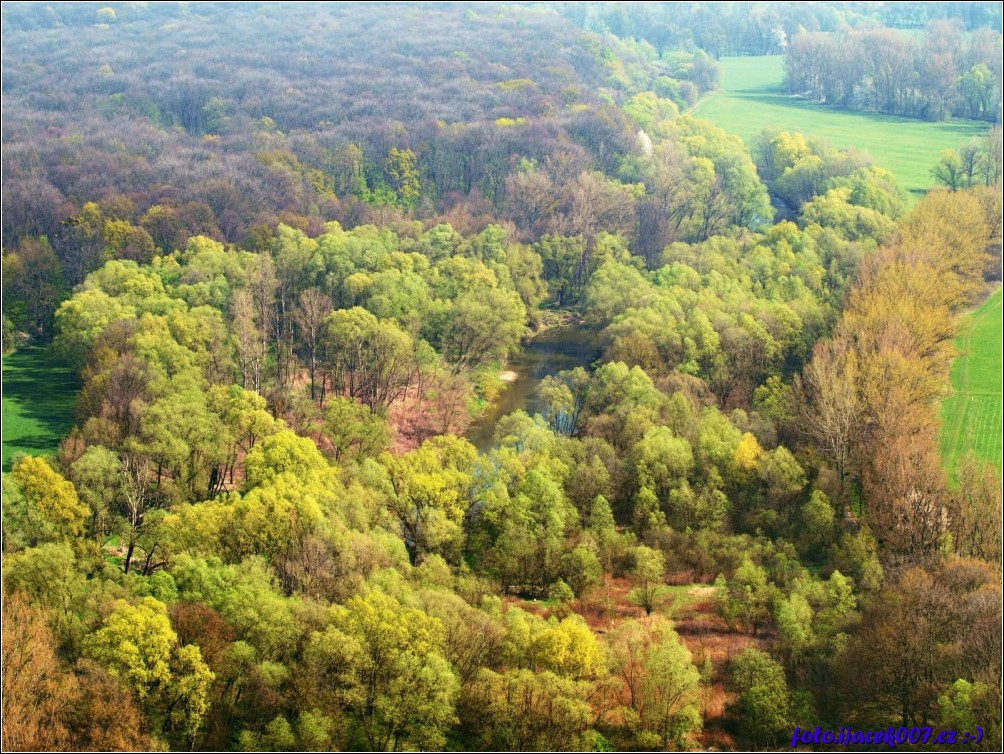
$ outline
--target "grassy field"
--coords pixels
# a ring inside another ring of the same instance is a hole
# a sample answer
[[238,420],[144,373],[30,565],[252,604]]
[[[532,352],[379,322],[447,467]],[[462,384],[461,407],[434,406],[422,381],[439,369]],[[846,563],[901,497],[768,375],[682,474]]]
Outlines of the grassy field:
[[944,401],[942,408],[943,426],[941,442],[946,471],[953,477],[959,459],[970,450],[981,458],[993,461],[1000,467],[1002,459],[1002,294],[999,288],[981,307],[965,318],[962,332],[956,343],[960,355],[953,364],[952,377],[953,394]]
[[72,414],[79,385],[73,370],[53,358],[46,348],[26,347],[2,358],[2,471],[9,471],[12,457],[19,452],[36,455],[55,451],[59,442],[67,435],[72,425]]
[[902,187],[916,197],[931,187],[930,169],[938,162],[942,150],[954,148],[971,137],[985,134],[988,126],[980,122],[961,120],[939,123],[886,115],[845,111],[786,95],[783,91],[783,56],[725,58],[721,61],[723,69],[722,88],[699,102],[690,112],[748,140],[768,126],[824,138],[833,146],[842,149],[852,147],[871,155],[875,163],[892,171]]

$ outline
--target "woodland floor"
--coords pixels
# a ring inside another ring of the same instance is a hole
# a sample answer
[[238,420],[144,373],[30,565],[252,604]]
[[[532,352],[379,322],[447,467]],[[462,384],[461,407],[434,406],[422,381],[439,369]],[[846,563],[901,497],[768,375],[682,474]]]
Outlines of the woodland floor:
[[[672,619],[675,629],[690,651],[696,665],[700,667],[705,656],[710,656],[713,667],[712,683],[701,699],[704,729],[700,737],[701,748],[725,750],[734,748],[735,743],[726,725],[725,710],[733,695],[725,690],[724,679],[731,659],[749,647],[766,648],[767,638],[732,631],[718,614],[715,605],[715,587],[702,583],[685,583],[668,587],[670,595],[659,612]],[[644,611],[628,601],[627,596],[632,587],[630,580],[606,575],[602,586],[592,590],[586,598],[569,604],[570,609],[584,618],[596,634],[606,634],[626,619],[644,617]],[[510,597],[508,603],[545,618],[561,613],[562,606],[550,600],[527,600]],[[690,574],[680,574],[667,580],[671,583]]]

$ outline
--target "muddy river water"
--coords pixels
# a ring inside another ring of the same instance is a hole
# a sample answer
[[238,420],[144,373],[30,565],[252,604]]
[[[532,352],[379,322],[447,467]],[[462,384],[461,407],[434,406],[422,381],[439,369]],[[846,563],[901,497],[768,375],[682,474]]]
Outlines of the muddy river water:
[[495,427],[501,418],[521,408],[532,416],[543,409],[537,390],[544,377],[580,366],[587,367],[600,355],[595,333],[580,326],[568,325],[550,328],[528,341],[521,352],[510,361],[508,369],[516,373],[516,379],[510,383],[498,400],[468,431],[467,437],[481,452],[491,449]]

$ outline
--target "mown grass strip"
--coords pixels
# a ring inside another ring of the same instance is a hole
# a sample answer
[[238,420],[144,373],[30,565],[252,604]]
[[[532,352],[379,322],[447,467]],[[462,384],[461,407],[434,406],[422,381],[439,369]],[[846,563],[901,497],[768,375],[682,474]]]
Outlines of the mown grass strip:
[[985,303],[965,318],[956,346],[960,354],[952,366],[952,394],[943,402],[941,448],[946,470],[953,478],[960,458],[971,451],[979,458],[995,462],[1000,469],[1002,461],[1002,364],[1002,293],[999,288]]

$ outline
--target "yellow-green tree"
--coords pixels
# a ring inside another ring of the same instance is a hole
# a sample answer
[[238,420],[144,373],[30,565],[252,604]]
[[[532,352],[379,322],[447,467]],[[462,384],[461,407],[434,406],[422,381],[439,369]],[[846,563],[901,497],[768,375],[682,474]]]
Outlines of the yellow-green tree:
[[407,207],[411,207],[415,205],[420,195],[421,188],[415,153],[409,149],[390,148],[385,165],[386,171],[401,205]]
[[21,536],[28,545],[51,541],[63,541],[82,534],[90,510],[79,500],[73,484],[64,478],[43,458],[26,456],[13,465],[12,474],[21,494],[8,496],[5,488],[4,500],[5,516],[12,525],[15,534]]
[[353,597],[343,606],[333,608],[333,622],[325,631],[313,633],[305,652],[305,661],[319,676],[331,679],[336,689],[329,700],[348,709],[354,723],[350,744],[374,751],[396,751],[410,749],[441,749],[445,742],[445,731],[455,720],[454,708],[460,684],[443,654],[443,627],[441,622],[418,609],[405,607],[392,597],[376,589],[365,596]]
[[791,695],[788,688],[783,668],[766,653],[754,648],[749,648],[732,661],[729,687],[739,695],[734,706],[739,713],[748,736],[753,743],[761,746],[773,744],[785,731],[790,732],[794,723]]
[[448,559],[455,559],[463,534],[462,526],[464,518],[475,502],[477,453],[473,445],[465,440],[450,436],[442,436],[428,441],[415,451],[399,456],[384,455],[383,461],[389,473],[392,490],[388,505],[400,523],[411,562],[417,564],[418,556],[437,551]]
[[197,733],[209,708],[209,690],[215,676],[202,659],[200,648],[195,645],[178,646],[178,638],[171,625],[165,604],[151,597],[146,597],[134,605],[120,599],[100,628],[83,641],[84,656],[98,663],[127,684],[151,719],[168,731],[180,732],[189,743]]
[[465,728],[474,734],[480,749],[502,751],[565,751],[586,750],[586,735],[595,719],[589,700],[593,685],[587,682],[564,678],[550,671],[538,672],[517,668],[500,674],[483,667],[471,688],[465,692],[464,707]]

